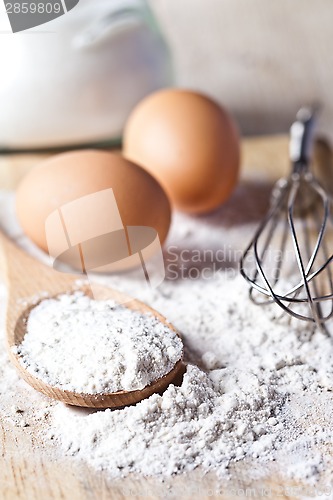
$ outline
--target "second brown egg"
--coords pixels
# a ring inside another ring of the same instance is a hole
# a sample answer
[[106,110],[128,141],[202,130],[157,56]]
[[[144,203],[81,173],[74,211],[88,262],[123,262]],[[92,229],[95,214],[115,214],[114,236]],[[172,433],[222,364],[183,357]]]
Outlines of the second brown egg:
[[238,180],[240,163],[239,136],[234,120],[226,110],[204,95],[190,91],[178,89],[166,89],[149,96],[134,109],[128,120],[124,134],[124,155],[153,174],[165,189],[175,207],[187,212],[196,213],[211,211],[229,198]]

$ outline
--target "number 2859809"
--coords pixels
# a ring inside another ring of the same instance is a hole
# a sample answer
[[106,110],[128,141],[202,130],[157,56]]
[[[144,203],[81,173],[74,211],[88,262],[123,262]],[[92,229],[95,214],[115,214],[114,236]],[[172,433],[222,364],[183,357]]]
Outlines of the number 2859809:
[[8,14],[42,14],[46,13],[49,14],[53,13],[58,14],[62,11],[62,7],[61,3],[55,2],[57,3],[25,2],[21,3],[15,2],[6,2],[5,7]]

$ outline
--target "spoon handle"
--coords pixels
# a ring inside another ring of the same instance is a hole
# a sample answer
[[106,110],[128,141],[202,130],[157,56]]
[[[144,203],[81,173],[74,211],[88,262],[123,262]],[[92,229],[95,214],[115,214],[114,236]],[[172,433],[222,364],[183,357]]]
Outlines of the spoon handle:
[[44,286],[40,281],[44,282],[44,280],[51,270],[21,249],[2,232],[0,232],[0,245],[2,256],[1,268],[6,280],[7,285],[10,292],[17,290],[21,296],[25,296],[33,294],[39,289],[40,285]]
[[2,257],[1,264],[1,270],[4,274],[6,276],[7,282],[11,282],[13,277],[15,278],[19,275],[23,276],[25,272],[32,273],[37,265],[38,268],[40,264],[32,257],[22,250],[14,243],[0,230],[0,245]]
[[7,237],[4,233],[0,231],[0,254],[1,252],[0,267],[6,281],[8,292],[8,298],[9,304],[15,302],[19,299],[31,299],[32,296],[46,294],[53,295],[70,288],[73,283],[77,278],[75,275],[59,272],[48,266],[38,261],[20,248]]

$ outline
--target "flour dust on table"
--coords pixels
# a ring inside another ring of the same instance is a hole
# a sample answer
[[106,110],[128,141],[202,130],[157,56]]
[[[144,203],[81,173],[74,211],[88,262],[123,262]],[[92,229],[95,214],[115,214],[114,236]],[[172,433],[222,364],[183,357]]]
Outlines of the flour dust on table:
[[[12,367],[4,359],[0,371],[0,390],[7,393],[8,410],[0,410],[20,426],[21,414],[10,410],[23,393],[26,408],[24,418],[27,425],[37,411],[48,411],[48,416],[40,426],[46,442],[54,442],[58,450],[76,460],[82,460],[113,478],[126,476],[130,473],[163,478],[198,468],[203,471],[215,471],[222,478],[230,477],[231,464],[242,461],[255,465],[256,475],[274,460],[280,475],[315,483],[322,474],[333,470],[328,448],[333,441],[333,426],[331,418],[333,403],[329,395],[333,385],[333,340],[319,331],[312,333],[304,323],[284,323],[278,319],[279,312],[275,309],[261,309],[250,302],[245,282],[233,272],[237,264],[228,258],[228,262],[218,265],[210,279],[174,279],[170,277],[156,290],[142,292],[139,297],[162,313],[181,333],[185,348],[186,371],[180,385],[170,385],[162,395],[155,394],[134,406],[118,410],[90,411],[70,408],[60,403],[48,403],[47,399],[37,395],[14,375]],[[189,249],[219,249],[221,238],[228,239],[231,254],[238,254],[240,232],[243,239],[252,233],[253,226],[239,226],[228,229],[214,223],[210,217],[193,218],[176,215],[167,245],[182,260],[182,250],[186,250],[187,275],[190,266],[201,267],[196,263],[188,263]],[[11,215],[6,221],[18,239],[20,234]],[[3,197],[1,202],[10,215],[10,198]],[[48,408],[40,410],[42,403]],[[27,245],[21,237],[20,244]]]
[[[327,466],[324,452],[317,451],[333,438],[332,424],[320,430],[305,428],[303,422],[298,422],[290,408],[290,399],[301,394],[319,395],[333,387],[333,348],[330,339],[320,332],[304,338],[303,323],[292,326],[277,324],[271,316],[265,314],[248,300],[247,291],[241,278],[230,279],[222,273],[215,280],[204,283],[195,282],[165,283],[163,291],[156,292],[153,301],[182,332],[189,363],[181,386],[169,386],[163,395],[155,395],[133,407],[82,415],[60,405],[55,407],[52,434],[65,448],[67,452],[86,460],[98,469],[106,470],[114,477],[126,475],[132,471],[139,474],[164,476],[191,470],[199,466],[205,471],[214,470],[221,476],[226,474],[231,463],[248,458],[265,462],[275,460],[287,449],[299,458],[283,468],[294,477],[298,476],[312,480]],[[311,446],[317,450],[304,455],[304,448],[311,450]]]

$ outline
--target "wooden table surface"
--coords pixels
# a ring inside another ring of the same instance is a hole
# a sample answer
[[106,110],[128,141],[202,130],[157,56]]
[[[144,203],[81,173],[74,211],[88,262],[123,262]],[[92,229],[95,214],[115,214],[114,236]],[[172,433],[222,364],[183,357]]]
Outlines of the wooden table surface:
[[[276,463],[272,463],[264,479],[250,479],[256,466],[255,461],[239,463],[231,467],[232,480],[219,482],[213,473],[202,475],[199,469],[190,474],[176,477],[162,483],[160,480],[131,477],[121,480],[109,481],[105,474],[98,473],[72,459],[55,454],[55,458],[51,460],[45,444],[41,443],[37,436],[39,423],[31,424],[28,430],[13,425],[6,419],[1,418],[2,399],[4,395],[0,395],[0,498],[6,500],[20,499],[35,500],[76,500],[146,498],[183,498],[200,499],[209,498],[230,499],[254,497],[261,498],[300,498],[297,488],[302,488],[306,493],[308,486],[284,481]],[[243,141],[243,179],[259,179],[268,183],[288,170],[288,140],[284,135],[271,137],[247,139]],[[48,155],[11,155],[0,157],[0,188],[14,189],[21,177],[39,161]],[[322,477],[322,485],[327,484],[327,477]]]

